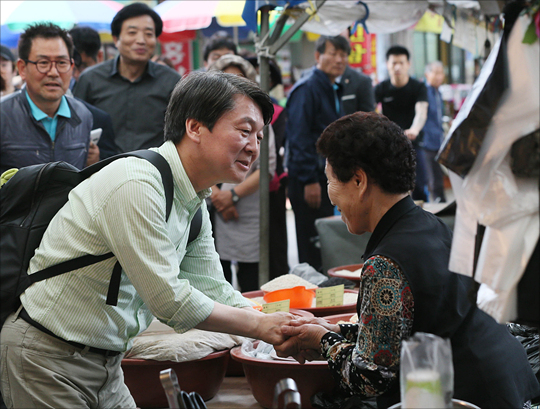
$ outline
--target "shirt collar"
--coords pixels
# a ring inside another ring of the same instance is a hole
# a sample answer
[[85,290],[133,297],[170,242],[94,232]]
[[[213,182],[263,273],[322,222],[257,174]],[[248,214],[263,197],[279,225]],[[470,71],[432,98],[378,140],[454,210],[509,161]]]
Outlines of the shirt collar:
[[205,189],[198,193],[195,190],[184,168],[177,151],[176,146],[172,141],[167,141],[156,149],[167,161],[171,167],[174,183],[180,190],[182,193],[181,198],[187,202],[197,199],[200,201],[211,195],[211,188]]
[[[141,78],[145,75],[147,74],[155,78],[156,76],[155,69],[154,65],[156,64],[151,61],[148,61],[147,64],[145,71],[141,77]],[[110,77],[115,76],[113,75],[119,74],[118,67],[120,57],[120,53],[115,57],[110,74]]]
[[[27,92],[25,92],[26,97],[31,109],[32,114],[36,121],[41,121],[49,116],[41,110],[32,100],[29,96]],[[58,109],[54,117],[55,118],[58,116],[62,116],[67,118],[71,118],[71,111],[67,102],[65,96],[62,96],[60,104]]]
[[384,214],[375,228],[369,240],[362,258],[366,261],[365,255],[370,255],[376,248],[379,243],[392,227],[398,219],[399,219],[405,214],[417,207],[410,195],[408,195],[396,203]]

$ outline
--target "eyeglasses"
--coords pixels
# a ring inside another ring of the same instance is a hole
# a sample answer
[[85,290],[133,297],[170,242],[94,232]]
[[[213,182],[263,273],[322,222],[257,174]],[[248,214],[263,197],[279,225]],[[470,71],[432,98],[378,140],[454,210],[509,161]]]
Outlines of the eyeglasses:
[[58,72],[61,73],[67,73],[71,69],[72,65],[72,61],[67,59],[61,59],[56,61],[52,61],[47,59],[41,59],[37,61],[25,60],[26,63],[30,63],[35,64],[38,71],[43,74],[47,74],[51,70],[53,65],[55,65]]

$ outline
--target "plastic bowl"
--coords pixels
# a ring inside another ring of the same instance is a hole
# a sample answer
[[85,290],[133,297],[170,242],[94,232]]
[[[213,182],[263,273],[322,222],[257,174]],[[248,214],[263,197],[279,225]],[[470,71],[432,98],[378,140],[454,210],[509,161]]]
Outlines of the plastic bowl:
[[169,407],[165,392],[159,378],[160,371],[171,368],[176,372],[180,388],[187,392],[198,392],[205,401],[213,398],[219,390],[224,378],[230,356],[229,349],[216,352],[197,360],[180,362],[147,360],[126,358],[122,360],[122,366],[125,383],[128,387],[138,407],[143,408],[165,408]]
[[358,287],[358,285],[360,281],[360,275],[356,276],[343,275],[338,273],[339,271],[344,270],[350,271],[353,272],[358,270],[362,268],[364,264],[351,264],[353,265],[348,265],[340,266],[328,269],[328,276],[347,279],[354,282],[355,282]]
[[286,300],[290,300],[290,308],[298,308],[296,309],[308,308],[312,306],[313,299],[315,298],[315,292],[311,290],[307,290],[304,286],[298,286],[288,289],[278,290],[266,293],[263,298],[267,303],[281,301]]
[[357,313],[346,313],[342,314],[338,314],[329,316],[322,317],[327,321],[332,324],[336,324],[340,321],[348,321]]
[[272,408],[275,385],[282,379],[287,378],[292,378],[296,382],[301,398],[302,408],[312,408],[310,397],[319,392],[331,393],[334,389],[335,383],[330,370],[326,361],[317,361],[307,362],[302,365],[294,361],[266,360],[251,357],[247,356],[242,353],[241,347],[236,347],[231,350],[231,355],[232,359],[242,363],[247,382],[250,386],[253,395],[259,404],[265,408]]
[[[357,302],[356,301],[353,303],[345,304],[340,306],[322,307],[318,307],[302,308],[302,310],[312,313],[315,317],[324,317],[330,315],[340,314],[349,312],[352,313],[356,312],[356,306]],[[252,298],[263,297],[265,293],[261,290],[257,290],[259,291],[254,291],[242,293],[243,296],[247,298]],[[345,293],[354,293],[358,297],[358,290],[354,289],[353,290],[345,289]]]

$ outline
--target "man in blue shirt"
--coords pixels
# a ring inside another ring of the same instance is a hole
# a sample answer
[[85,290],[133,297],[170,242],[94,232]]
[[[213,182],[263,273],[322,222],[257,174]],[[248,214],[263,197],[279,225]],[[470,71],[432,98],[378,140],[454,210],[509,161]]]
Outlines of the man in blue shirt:
[[70,83],[73,67],[73,46],[69,33],[55,25],[49,23],[32,25],[22,34],[19,44],[19,59],[17,63],[18,71],[27,85],[22,91],[11,94],[1,100],[0,147],[0,171],[53,161],[63,160],[81,169],[89,163],[93,163],[99,160],[99,149],[96,145],[90,146],[90,131],[92,127],[92,117],[90,111],[80,102],[65,95]]
[[444,176],[440,165],[435,159],[442,142],[444,135],[442,124],[442,120],[444,109],[443,100],[438,88],[444,81],[445,76],[442,62],[436,61],[427,65],[425,71],[427,92],[429,105],[426,123],[423,129],[424,137],[424,150],[426,162],[426,172],[431,199],[434,203],[441,202],[446,202],[443,179]]
[[315,58],[317,63],[310,73],[299,80],[292,89],[287,102],[288,120],[285,136],[287,145],[287,167],[289,176],[288,195],[294,212],[299,261],[306,262],[317,270],[322,266],[320,251],[315,244],[317,233],[315,226],[315,219],[333,215],[333,207],[327,195],[327,180],[324,172],[325,160],[316,152],[316,142],[322,132],[328,125],[342,116],[341,100],[342,91],[336,79],[344,74],[347,64],[350,47],[348,41],[342,36],[331,37],[321,36],[316,44]]

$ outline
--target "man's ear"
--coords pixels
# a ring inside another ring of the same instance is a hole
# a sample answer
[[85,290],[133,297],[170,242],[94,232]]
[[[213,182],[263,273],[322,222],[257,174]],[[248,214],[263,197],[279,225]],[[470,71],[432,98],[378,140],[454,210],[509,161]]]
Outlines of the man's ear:
[[22,59],[18,59],[17,62],[17,70],[23,81],[26,81],[26,71],[25,73],[26,64]]
[[100,49],[98,52],[97,57],[97,63],[99,63],[103,62],[104,58],[104,54],[103,50]]
[[201,141],[201,136],[204,125],[200,122],[192,118],[188,118],[185,123],[186,127],[186,136],[196,143],[200,143]]

